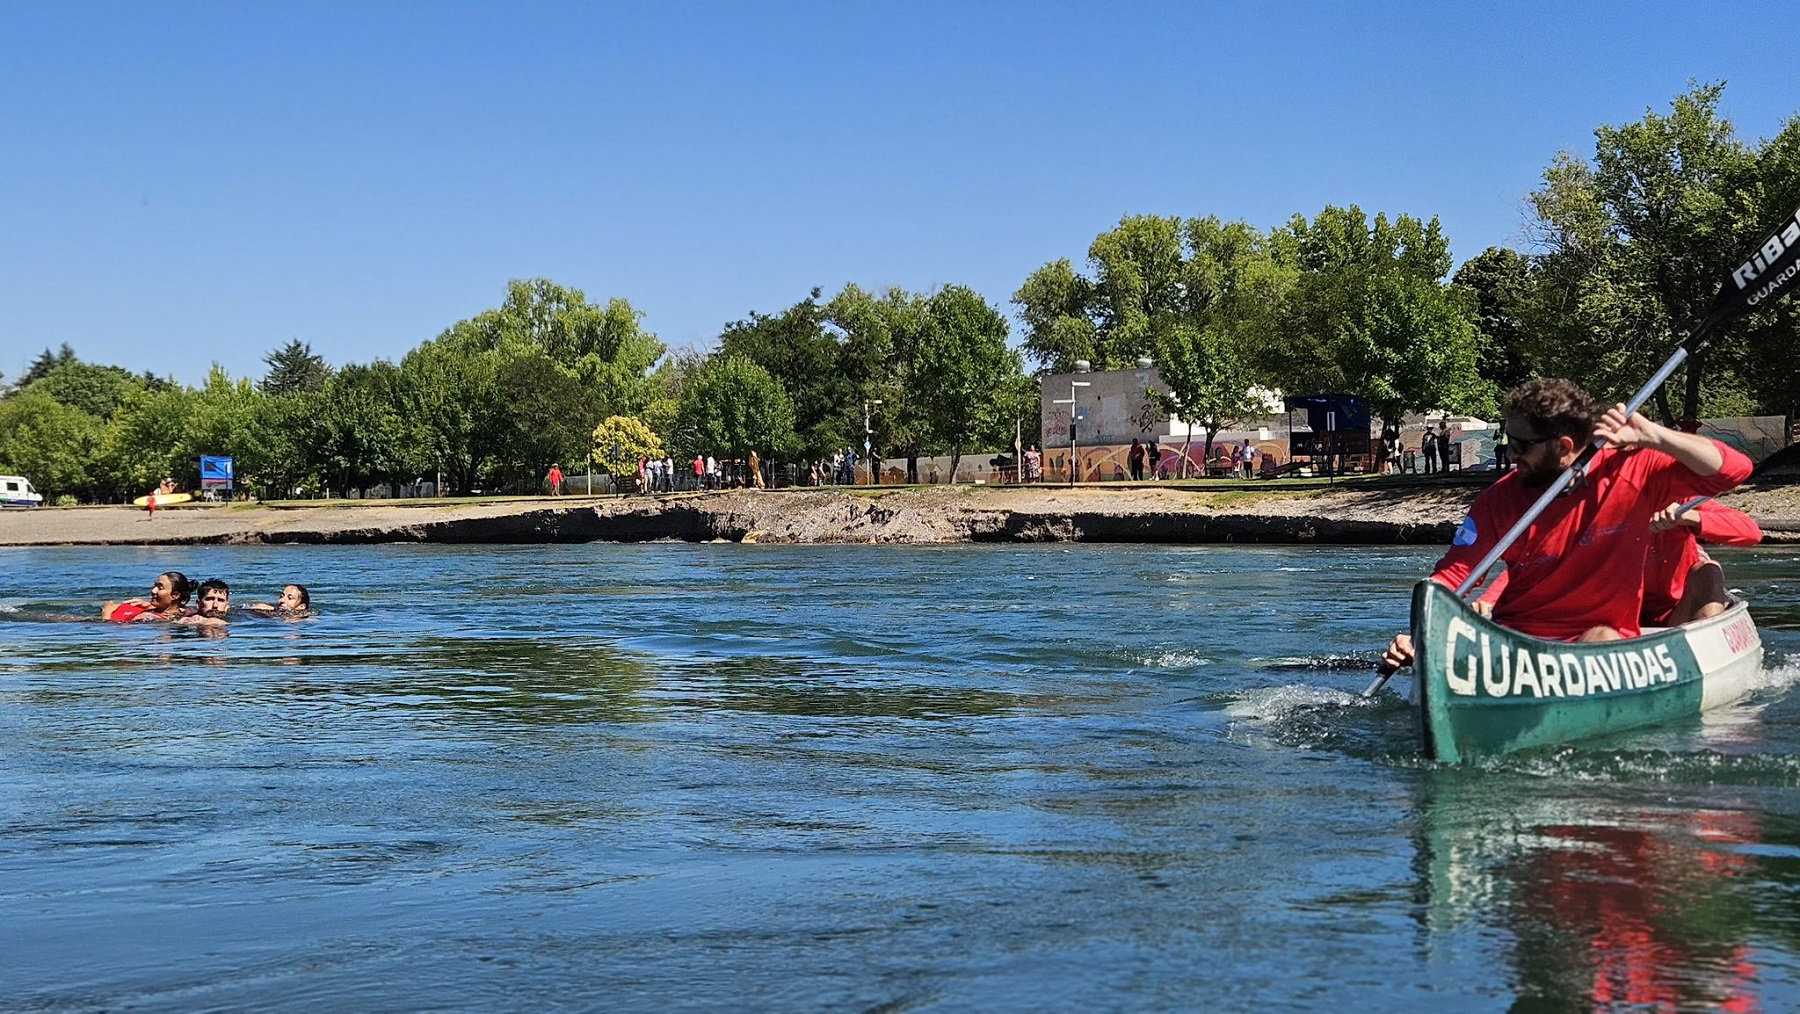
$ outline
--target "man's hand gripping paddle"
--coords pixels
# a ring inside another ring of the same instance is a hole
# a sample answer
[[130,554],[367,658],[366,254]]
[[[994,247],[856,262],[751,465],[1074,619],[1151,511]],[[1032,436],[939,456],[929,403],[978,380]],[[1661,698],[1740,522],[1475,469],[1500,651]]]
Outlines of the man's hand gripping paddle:
[[[1772,305],[1800,287],[1800,210],[1781,223],[1747,260],[1734,268],[1721,283],[1719,292],[1701,323],[1627,404],[1625,416],[1629,419],[1690,355],[1699,349],[1723,321],[1744,310]],[[1491,568],[1550,503],[1582,473],[1604,441],[1592,442],[1502,537],[1455,591],[1462,598],[1482,583]],[[1385,661],[1377,665],[1377,676],[1362,696],[1373,697],[1397,669]]]

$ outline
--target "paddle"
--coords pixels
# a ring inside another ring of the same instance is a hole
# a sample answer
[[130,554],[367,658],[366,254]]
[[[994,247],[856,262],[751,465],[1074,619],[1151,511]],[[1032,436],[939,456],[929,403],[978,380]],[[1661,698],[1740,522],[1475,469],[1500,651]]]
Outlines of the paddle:
[[[1719,292],[1701,323],[1627,404],[1625,414],[1628,420],[1689,356],[1698,350],[1722,322],[1735,313],[1752,307],[1771,305],[1794,291],[1800,271],[1800,210],[1796,211],[1763,242],[1748,260],[1734,268],[1721,283]],[[1463,598],[1484,580],[1489,570],[1562,491],[1582,474],[1604,442],[1597,439],[1585,447],[1570,467],[1558,476],[1457,587],[1456,594]],[[1372,697],[1398,669],[1384,662],[1377,665],[1377,676],[1362,696]]]

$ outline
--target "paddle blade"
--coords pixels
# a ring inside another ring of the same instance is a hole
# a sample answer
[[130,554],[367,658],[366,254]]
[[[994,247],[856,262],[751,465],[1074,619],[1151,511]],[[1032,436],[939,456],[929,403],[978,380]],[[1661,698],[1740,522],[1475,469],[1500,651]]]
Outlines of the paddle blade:
[[1771,305],[1800,287],[1800,209],[1780,224],[1747,259],[1732,269],[1708,313],[1705,324],[1695,332],[1698,337],[1729,315],[1745,310]]

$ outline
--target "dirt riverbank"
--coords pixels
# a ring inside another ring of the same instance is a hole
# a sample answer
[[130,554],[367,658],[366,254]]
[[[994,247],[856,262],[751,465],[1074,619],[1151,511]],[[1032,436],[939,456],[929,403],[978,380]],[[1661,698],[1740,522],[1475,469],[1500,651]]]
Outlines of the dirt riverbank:
[[[779,543],[900,543],[1085,541],[1171,543],[1234,542],[1349,544],[1442,544],[1481,485],[1352,483],[1331,486],[1160,484],[1065,487],[923,487],[721,492],[644,497],[536,498],[488,501],[336,501],[271,505],[200,505],[160,510],[152,521],[140,510],[127,507],[45,508],[0,512],[0,545],[297,544],[408,542],[489,543],[674,540]],[[1772,541],[1800,542],[1800,484],[1750,485],[1722,499],[1757,518]]]

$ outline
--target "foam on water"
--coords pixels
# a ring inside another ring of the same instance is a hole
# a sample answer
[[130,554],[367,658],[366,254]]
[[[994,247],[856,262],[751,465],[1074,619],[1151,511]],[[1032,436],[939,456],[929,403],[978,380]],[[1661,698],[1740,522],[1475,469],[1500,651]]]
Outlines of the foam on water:
[[1243,721],[1277,723],[1299,712],[1316,711],[1322,708],[1372,708],[1381,703],[1379,698],[1364,698],[1360,694],[1312,685],[1290,684],[1285,686],[1254,689],[1233,695],[1234,699],[1222,709],[1228,716]]

